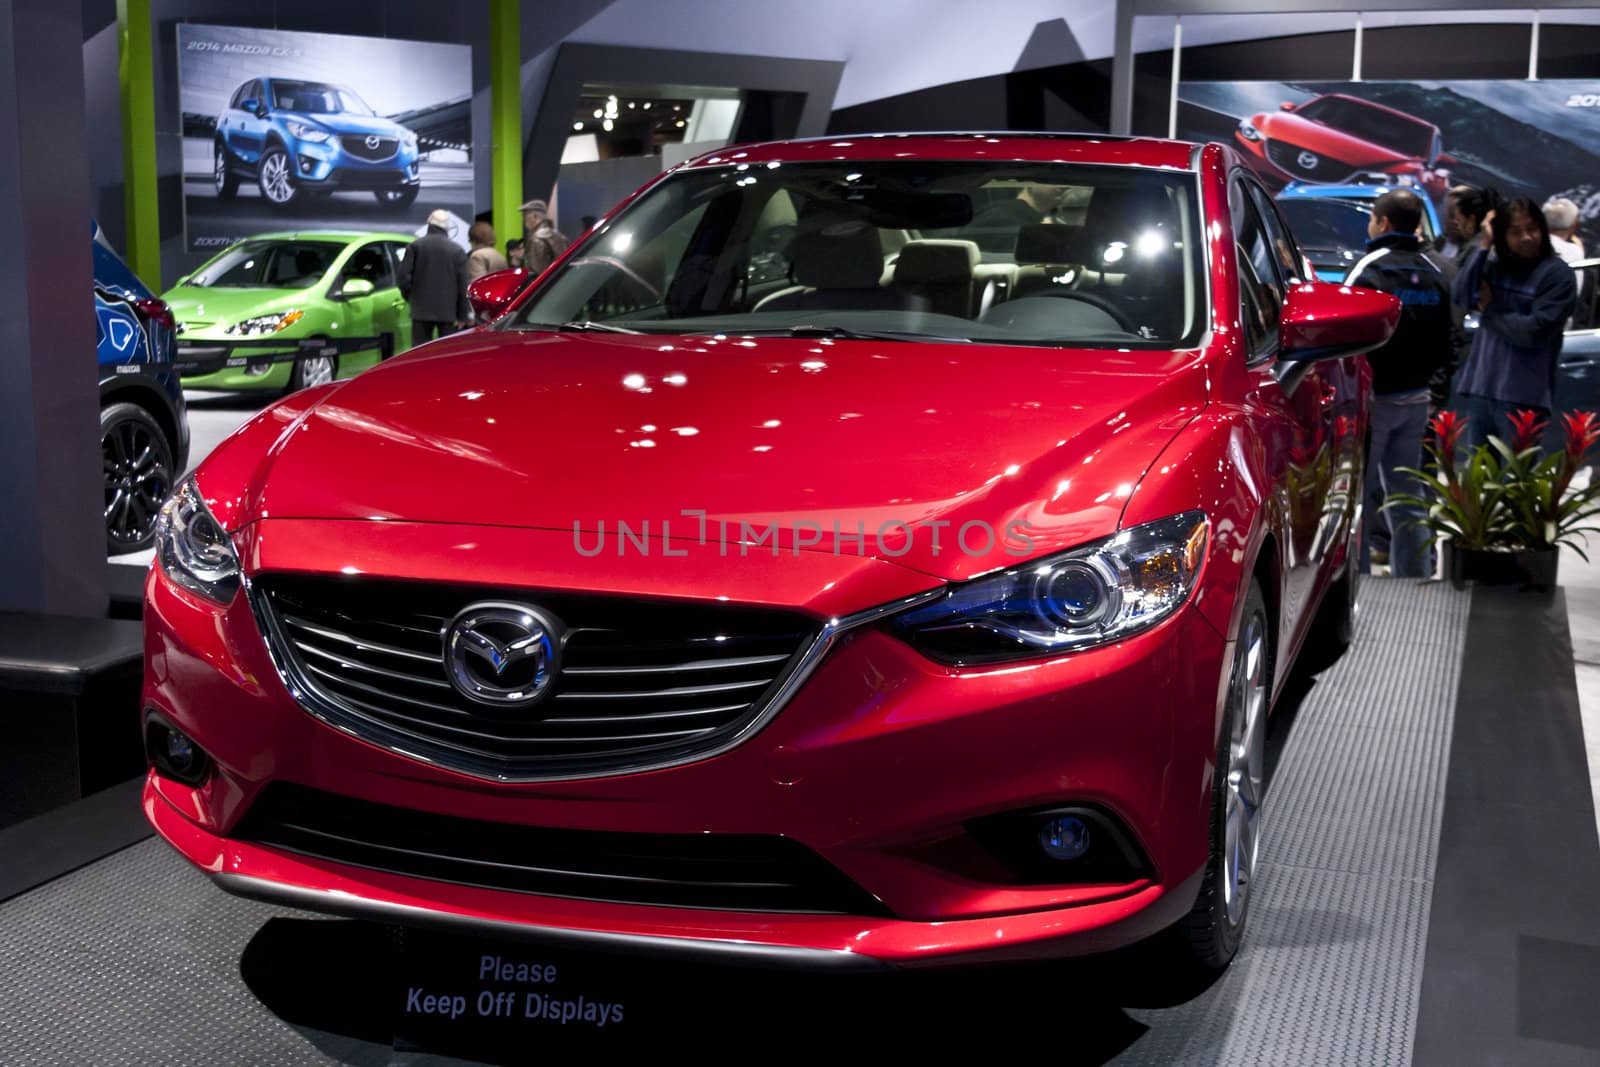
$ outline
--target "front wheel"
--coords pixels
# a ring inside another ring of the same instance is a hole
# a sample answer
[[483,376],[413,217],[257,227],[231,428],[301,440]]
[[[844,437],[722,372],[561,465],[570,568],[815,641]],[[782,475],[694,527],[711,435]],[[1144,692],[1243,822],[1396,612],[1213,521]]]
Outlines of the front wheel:
[[159,424],[145,409],[133,403],[121,402],[109,405],[101,411],[101,442],[103,467],[104,513],[108,555],[135,552],[148,548],[154,542],[156,523],[163,502],[172,491],[175,472],[172,446]]
[[337,375],[337,355],[303,355],[295,361],[289,384],[288,391],[293,392],[334,381]]
[[1273,666],[1267,612],[1259,584],[1252,578],[1233,655],[1214,780],[1209,855],[1199,895],[1189,915],[1175,928],[1180,954],[1187,963],[1208,971],[1219,970],[1231,961],[1242,941],[1258,860],[1264,787],[1266,722],[1269,709]]
[[419,194],[419,186],[403,186],[400,187],[374,190],[374,196],[380,205],[399,208],[407,208],[415,202]]
[[295,201],[299,190],[292,175],[292,167],[289,155],[281,146],[273,145],[262,155],[258,168],[258,179],[261,196],[276,207],[286,207]]

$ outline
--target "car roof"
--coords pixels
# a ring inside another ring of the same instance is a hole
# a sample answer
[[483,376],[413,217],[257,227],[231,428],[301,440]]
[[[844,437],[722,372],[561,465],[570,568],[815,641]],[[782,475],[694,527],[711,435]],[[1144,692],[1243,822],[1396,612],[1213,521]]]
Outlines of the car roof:
[[408,242],[416,240],[415,235],[392,232],[321,229],[271,232],[251,235],[240,239],[242,241],[268,240],[319,239],[335,239],[349,242],[362,239],[379,239]]
[[739,163],[918,160],[952,160],[1108,164],[1194,171],[1202,145],[1182,141],[1092,133],[1000,132],[875,133],[841,135],[730,146],[708,152],[684,164],[687,169]]

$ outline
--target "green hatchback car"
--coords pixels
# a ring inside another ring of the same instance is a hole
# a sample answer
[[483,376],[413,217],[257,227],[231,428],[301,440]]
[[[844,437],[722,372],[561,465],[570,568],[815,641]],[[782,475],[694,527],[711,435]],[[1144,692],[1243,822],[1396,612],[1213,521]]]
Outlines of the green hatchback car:
[[185,387],[224,390],[295,390],[350,376],[411,345],[410,308],[396,286],[396,270],[414,237],[405,234],[346,231],[302,231],[259,235],[233,244],[163,295],[178,323],[176,362]]

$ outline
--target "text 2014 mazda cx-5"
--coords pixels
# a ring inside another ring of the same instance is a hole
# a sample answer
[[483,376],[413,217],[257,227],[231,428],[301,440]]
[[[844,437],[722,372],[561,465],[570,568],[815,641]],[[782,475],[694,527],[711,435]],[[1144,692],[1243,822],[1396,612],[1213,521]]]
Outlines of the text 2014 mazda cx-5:
[[[168,504],[147,591],[146,814],[165,838],[227,890],[321,909],[450,922],[581,942],[810,964],[921,964],[1083,953],[1170,930],[1172,947],[1216,967],[1233,956],[1246,919],[1260,826],[1265,718],[1293,660],[1349,640],[1370,372],[1359,354],[1388,338],[1399,312],[1391,297],[1301,279],[1302,258],[1265,192],[1228,147],[1105,138],[928,135],[846,138],[729,148],[676,169],[622,205],[494,323],[272,405],[217,449]],[[479,280],[480,302],[516,285]]]

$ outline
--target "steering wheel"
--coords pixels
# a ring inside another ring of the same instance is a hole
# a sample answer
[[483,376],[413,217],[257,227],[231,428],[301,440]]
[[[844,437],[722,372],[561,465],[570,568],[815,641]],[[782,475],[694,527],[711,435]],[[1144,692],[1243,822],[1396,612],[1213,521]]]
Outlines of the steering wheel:
[[1138,335],[1138,328],[1128,317],[1124,310],[1107,299],[1096,294],[1084,291],[1054,287],[1026,294],[1030,297],[1044,297],[1077,300],[1088,304],[1104,312],[1114,320],[1121,329],[1128,333]]

